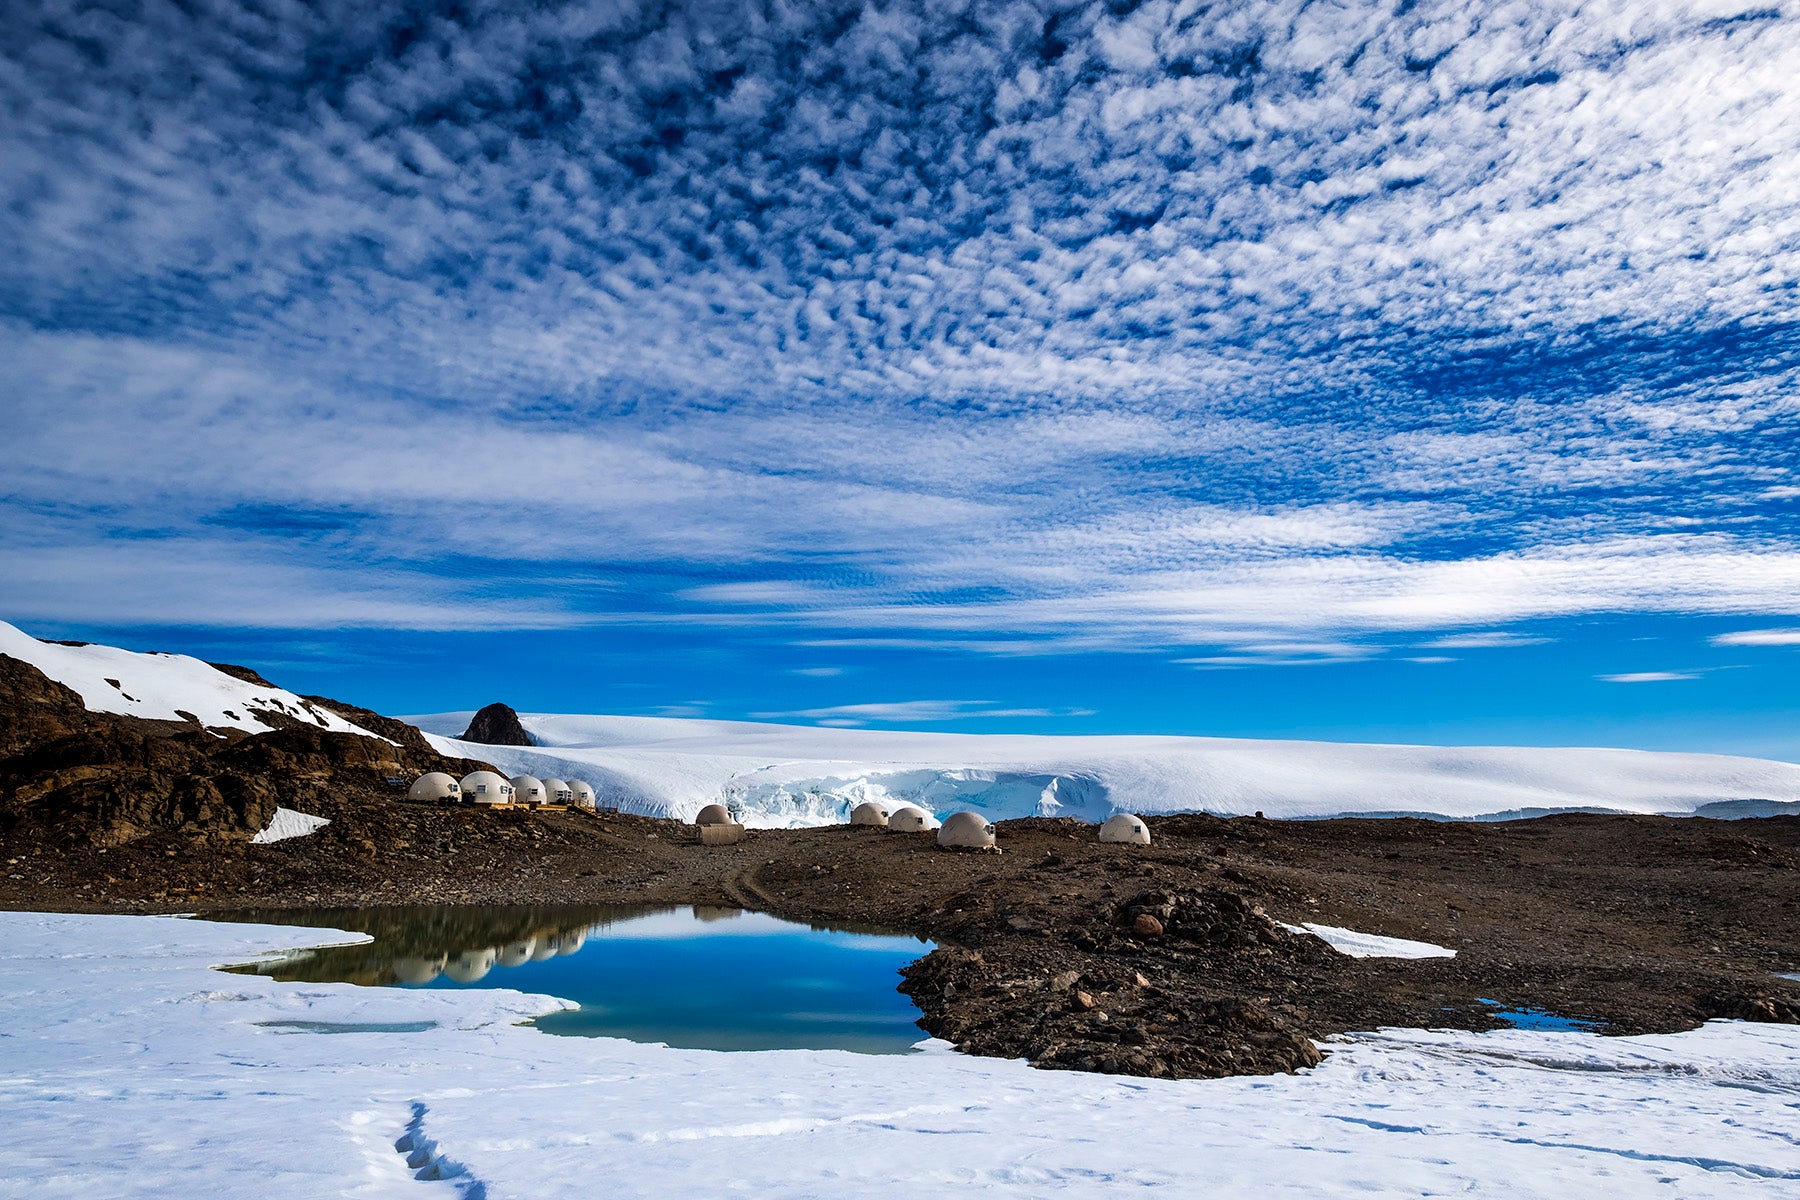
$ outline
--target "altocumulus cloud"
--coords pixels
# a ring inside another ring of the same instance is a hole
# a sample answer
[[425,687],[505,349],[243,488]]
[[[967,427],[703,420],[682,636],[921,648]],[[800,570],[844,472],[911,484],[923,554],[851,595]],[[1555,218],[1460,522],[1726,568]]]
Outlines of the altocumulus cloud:
[[119,10],[14,3],[0,18],[0,385],[10,400],[0,603],[15,617],[296,626],[549,627],[606,621],[760,628],[905,644],[1218,647],[1214,660],[1344,661],[1371,635],[1468,629],[1589,612],[1794,614],[1800,587],[1795,525],[1800,334],[1791,317],[1800,269],[1800,21],[1748,4],[1356,4],[229,4]]

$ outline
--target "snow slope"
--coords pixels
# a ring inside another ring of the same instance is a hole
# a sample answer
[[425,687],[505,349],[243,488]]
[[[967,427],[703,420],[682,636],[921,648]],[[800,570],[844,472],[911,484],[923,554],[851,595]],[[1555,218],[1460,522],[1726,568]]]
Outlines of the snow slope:
[[377,736],[283,689],[250,684],[192,657],[160,653],[143,653],[99,645],[68,646],[40,641],[9,624],[0,621],[0,652],[28,663],[78,693],[88,711],[123,714],[149,719],[185,721],[188,713],[208,727],[233,727],[260,734],[278,726],[264,719],[264,714],[275,714],[318,725],[327,730]]
[[374,989],[216,974],[208,966],[358,936],[150,917],[0,913],[0,1195],[38,1200],[189,1197],[548,1200],[618,1197],[1108,1197],[1120,1194],[1273,1198],[1399,1196],[1773,1200],[1800,1191],[1800,1027],[1714,1022],[1689,1034],[1609,1039],[1585,1033],[1386,1031],[1334,1042],[1325,1064],[1299,1076],[1179,1082],[1031,1070],[1021,1063],[961,1057],[936,1043],[912,1057],[802,1051],[729,1054],[546,1035],[512,1023],[564,1004],[511,992]]
[[1414,959],[1456,956],[1456,951],[1431,943],[1364,933],[1344,928],[1311,923],[1296,925],[1282,923],[1282,927],[1296,933],[1309,933],[1324,941],[1341,954],[1349,957]]
[[265,844],[309,835],[331,823],[329,819],[306,814],[284,807],[277,807],[274,815],[267,827],[260,831],[251,839],[254,844]]
[[1651,813],[1739,815],[1800,808],[1800,765],[1750,758],[1608,749],[1410,746],[1155,736],[1056,737],[895,732],[661,718],[526,714],[520,719],[539,744],[529,748],[478,746],[453,740],[472,716],[465,712],[412,717],[443,753],[489,760],[509,770],[587,779],[629,811],[691,819],[701,806],[729,798],[743,801],[747,825],[786,827],[841,821],[861,799],[916,804],[938,814],[968,807],[994,818],[1057,814],[1097,822],[1117,811],[1157,813],[1192,811],[1294,818],[1347,814],[1498,818],[1571,810]]

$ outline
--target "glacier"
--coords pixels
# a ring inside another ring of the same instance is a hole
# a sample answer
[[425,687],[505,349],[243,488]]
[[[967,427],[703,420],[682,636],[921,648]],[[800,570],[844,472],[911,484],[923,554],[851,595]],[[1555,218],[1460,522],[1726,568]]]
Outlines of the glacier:
[[1147,815],[1187,812],[1296,818],[1405,815],[1488,820],[1566,812],[1744,816],[1800,811],[1800,764],[1721,755],[1599,748],[1449,747],[1169,736],[1047,736],[883,731],[675,718],[558,714],[520,714],[534,747],[498,747],[456,740],[472,713],[452,712],[409,717],[444,754],[488,760],[510,772],[588,779],[606,802],[640,814],[689,820],[707,803],[737,802],[748,826],[776,828],[838,823],[862,800],[913,804],[937,815],[966,808],[996,820],[1027,816],[1065,816],[1096,823],[1121,810]]

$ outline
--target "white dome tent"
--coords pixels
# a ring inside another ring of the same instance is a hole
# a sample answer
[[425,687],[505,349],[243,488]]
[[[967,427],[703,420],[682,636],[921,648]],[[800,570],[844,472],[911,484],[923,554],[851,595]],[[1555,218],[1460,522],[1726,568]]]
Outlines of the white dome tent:
[[457,803],[461,800],[460,785],[454,777],[445,772],[433,771],[421,775],[409,788],[408,799],[415,802],[432,803]]
[[888,815],[887,828],[909,832],[928,831],[935,827],[936,823],[930,815],[918,807],[906,805]]
[[743,840],[745,833],[744,826],[736,821],[726,806],[714,803],[704,806],[696,816],[695,823],[701,845],[729,845]]
[[572,803],[576,806],[582,808],[593,809],[597,807],[597,798],[594,788],[587,782],[583,780],[570,780],[569,784],[572,795]]
[[995,849],[995,827],[984,817],[974,812],[962,811],[949,816],[938,831],[938,843],[941,847],[955,849]]
[[851,813],[849,821],[850,825],[886,827],[889,823],[888,814],[882,806],[872,801],[865,801],[855,806]]
[[1130,813],[1118,813],[1106,820],[1099,828],[1098,840],[1103,843],[1113,843],[1147,845],[1151,844],[1151,837],[1145,822],[1140,818]]
[[495,772],[482,770],[470,773],[460,781],[460,792],[465,801],[480,805],[496,805],[512,803],[513,787],[509,780]]
[[530,775],[521,775],[512,778],[510,782],[514,790],[513,802],[525,804],[540,805],[546,802],[546,791],[543,781]]
[[569,805],[573,800],[573,791],[569,783],[560,779],[552,778],[545,778],[542,783],[545,803],[557,805]]

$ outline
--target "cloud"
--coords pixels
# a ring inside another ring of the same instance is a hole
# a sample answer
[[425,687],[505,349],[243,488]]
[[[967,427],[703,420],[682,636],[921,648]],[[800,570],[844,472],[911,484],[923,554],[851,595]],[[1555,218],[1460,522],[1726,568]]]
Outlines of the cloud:
[[1618,683],[1644,683],[1692,680],[1700,678],[1700,672],[1662,671],[1628,673],[1599,675],[1595,677],[1604,681]]
[[1800,645],[1800,629],[1762,629],[1741,631],[1717,635],[1709,639],[1711,644],[1717,646],[1787,646]]
[[1485,631],[1443,636],[1420,644],[1421,648],[1444,649],[1500,648],[1544,644],[1554,640],[1546,637],[1534,637],[1506,631]]
[[805,718],[829,725],[856,725],[870,722],[891,723],[930,723],[982,718],[1028,718],[1092,716],[1092,710],[1002,707],[990,701],[968,700],[914,700],[910,701],[852,704],[783,712],[753,713],[757,719]]
[[0,368],[11,456],[0,519],[0,607],[16,618],[289,627],[558,628],[634,623],[767,633],[804,645],[955,646],[990,656],[1076,650],[1188,652],[1205,663],[1342,661],[1412,636],[1427,650],[1529,644],[1507,624],[1608,612],[1777,620],[1800,609],[1800,547],[1792,518],[1800,343],[1786,284],[1800,274],[1799,19],[1760,11],[1726,22],[1676,6],[1602,11],[1236,3],[1193,17],[1177,7],[952,2],[953,16],[800,2],[768,10],[680,4],[298,8],[271,22],[226,0],[110,12],[18,5],[0,42]]

